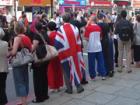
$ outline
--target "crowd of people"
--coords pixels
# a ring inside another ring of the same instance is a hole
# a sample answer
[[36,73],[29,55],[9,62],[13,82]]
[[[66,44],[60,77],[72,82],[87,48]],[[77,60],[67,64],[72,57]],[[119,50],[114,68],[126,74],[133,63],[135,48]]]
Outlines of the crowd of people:
[[[93,12],[89,13],[84,13],[81,11],[61,14],[59,13],[54,13],[54,17],[52,19],[48,19],[47,14],[34,14],[32,23],[29,23],[25,12],[22,12],[21,16],[17,21],[16,17],[12,17],[11,21],[6,20],[6,16],[0,15],[0,65],[0,105],[4,105],[8,102],[6,94],[6,80],[8,73],[8,66],[12,61],[12,59],[16,56],[17,52],[20,52],[23,48],[27,48],[31,53],[38,52],[40,57],[44,57],[48,52],[44,45],[48,44],[54,46],[58,52],[58,56],[50,60],[44,61],[38,63],[32,62],[29,69],[29,64],[13,67],[13,77],[15,86],[16,94],[20,99],[19,105],[27,105],[27,97],[29,94],[29,76],[28,74],[30,68],[33,72],[33,80],[35,99],[31,102],[36,103],[43,102],[48,99],[49,99],[48,90],[60,92],[65,83],[66,88],[65,92],[69,94],[73,94],[73,86],[75,86],[78,94],[84,91],[83,85],[88,84],[87,76],[86,65],[84,61],[83,52],[84,47],[83,40],[87,40],[88,66],[88,70],[89,76],[92,80],[96,80],[96,75],[100,76],[102,80],[106,80],[108,76],[109,77],[113,77],[115,72],[114,68],[117,67],[117,72],[122,72],[124,67],[128,73],[132,73],[131,63],[136,63],[136,67],[140,67],[140,34],[139,30],[140,24],[140,15],[136,15],[136,21],[132,23],[132,18],[127,20],[127,13],[124,9],[120,14],[115,13],[111,14],[109,12],[105,13],[102,9],[102,11]],[[126,59],[126,66],[123,62],[124,56]]]

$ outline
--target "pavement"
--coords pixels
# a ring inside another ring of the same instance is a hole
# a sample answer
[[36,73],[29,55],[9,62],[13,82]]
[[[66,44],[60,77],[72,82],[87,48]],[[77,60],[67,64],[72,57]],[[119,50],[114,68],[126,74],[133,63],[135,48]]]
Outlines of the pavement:
[[[84,86],[85,91],[83,93],[79,94],[76,92],[76,89],[74,89],[74,93],[72,94],[67,94],[64,92],[64,88],[62,88],[60,92],[49,92],[50,99],[42,103],[37,104],[33,104],[31,101],[33,97],[33,96],[30,97],[28,101],[29,101],[28,105],[140,105],[140,69],[138,68],[133,68],[133,72],[129,74],[125,71],[121,72],[123,73],[118,73],[116,72],[113,78],[107,78],[107,80],[101,80],[100,76],[99,78],[98,76],[95,81],[89,79],[89,83],[88,84]],[[10,105],[9,103],[8,105]]]

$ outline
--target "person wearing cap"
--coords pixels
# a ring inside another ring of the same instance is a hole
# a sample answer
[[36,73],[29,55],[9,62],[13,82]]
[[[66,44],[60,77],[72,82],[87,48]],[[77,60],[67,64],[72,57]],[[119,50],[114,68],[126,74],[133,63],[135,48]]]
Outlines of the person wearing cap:
[[8,43],[7,42],[2,40],[2,38],[3,38],[5,34],[1,26],[0,27],[0,60],[1,58],[0,63],[0,105],[5,105],[6,104],[8,100],[7,101],[6,90],[6,82],[8,71],[8,61],[7,57],[8,51]]
[[91,79],[94,80],[95,80],[96,76],[95,64],[95,60],[97,60],[98,73],[101,75],[103,81],[104,80],[106,79],[106,70],[104,66],[104,62],[101,43],[100,41],[101,39],[101,29],[96,23],[96,15],[92,15],[89,19],[88,25],[86,26],[85,31],[85,37],[88,42],[88,49],[87,47],[88,53],[88,60],[89,74]]

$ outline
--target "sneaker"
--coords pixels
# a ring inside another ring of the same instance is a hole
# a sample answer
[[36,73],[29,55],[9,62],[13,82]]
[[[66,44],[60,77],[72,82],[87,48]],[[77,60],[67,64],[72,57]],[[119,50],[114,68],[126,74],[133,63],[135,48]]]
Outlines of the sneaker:
[[77,88],[77,93],[82,93],[84,90],[85,89],[81,86],[83,85],[79,85]]
[[106,80],[106,77],[102,77],[102,80]]
[[91,78],[92,82],[93,81],[97,80],[95,78]]

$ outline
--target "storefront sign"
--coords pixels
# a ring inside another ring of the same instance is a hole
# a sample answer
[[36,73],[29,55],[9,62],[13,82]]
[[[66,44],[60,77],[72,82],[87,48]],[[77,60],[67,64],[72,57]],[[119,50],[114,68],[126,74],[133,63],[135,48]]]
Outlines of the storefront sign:
[[95,6],[112,6],[112,4],[111,0],[90,0],[90,5]]
[[19,0],[19,5],[22,6],[50,6],[51,4],[51,0]]
[[13,5],[13,1],[15,0],[0,0],[0,6],[12,6]]

